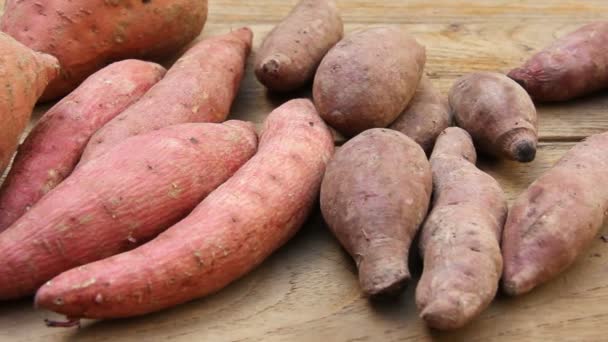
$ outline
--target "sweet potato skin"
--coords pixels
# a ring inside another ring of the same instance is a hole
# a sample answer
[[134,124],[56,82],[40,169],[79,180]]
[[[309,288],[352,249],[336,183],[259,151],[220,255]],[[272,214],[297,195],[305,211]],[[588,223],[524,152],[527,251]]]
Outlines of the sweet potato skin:
[[289,92],[298,89],[313,79],[316,69],[327,52],[343,37],[343,24],[334,0],[301,0],[285,19],[271,31],[265,39],[256,55],[255,72],[257,79],[270,90],[276,92]]
[[502,272],[502,257],[500,249],[500,240],[508,208],[505,195],[499,184],[489,175],[475,167],[476,153],[471,138],[467,132],[459,128],[447,128],[440,136],[431,158],[431,165],[433,172],[434,194],[433,207],[423,226],[419,243],[421,255],[424,261],[424,270],[416,291],[416,302],[422,318],[432,328],[446,330],[461,328],[481,313],[495,297]]
[[92,137],[83,153],[78,167],[104,154],[114,146],[128,137],[176,124],[198,122],[209,122],[218,123],[224,121],[228,115],[233,101],[237,93],[244,73],[245,63],[251,47],[252,33],[249,28],[242,28],[230,33],[200,41],[183,55],[168,71],[164,78],[150,89],[141,99],[109,122]]
[[505,267],[502,282],[503,290],[510,295],[521,295],[550,280],[568,268],[582,254],[599,232],[608,212],[608,191],[604,185],[608,183],[608,132],[593,136],[577,145],[570,151],[550,170],[533,183],[516,201],[509,212],[503,235],[502,248]]
[[17,147],[19,140],[29,121],[35,104],[49,82],[58,76],[59,64],[55,58],[46,54],[36,53],[4,33],[0,33],[0,70],[3,82],[3,90],[0,94],[0,174],[2,174],[8,165]]
[[316,73],[313,88],[314,101],[320,114],[326,122],[346,136],[354,136],[369,128],[386,127],[394,121],[405,108],[413,96],[418,86],[426,60],[425,48],[416,42],[414,38],[398,28],[392,27],[378,27],[354,32],[348,35],[329,51],[322,61]]
[[538,124],[537,113],[533,102],[523,88],[515,82],[504,75],[498,73],[484,72],[479,72],[466,75],[458,79],[454,84],[449,95],[449,102],[456,124],[467,131],[472,137],[478,149],[488,154],[522,162],[530,162],[535,159],[538,136]]
[[46,281],[66,270],[128,250],[150,239],[185,216],[208,194],[227,179],[255,153],[257,139],[252,125],[240,122],[228,122],[224,124],[191,124],[177,125],[130,139],[98,159],[91,162],[76,171],[45,197],[0,236],[0,299],[11,299],[31,294]]
[[185,46],[200,34],[207,18],[207,0],[167,0],[145,1],[132,0],[110,1],[82,0],[74,1],[52,0],[43,1],[31,0],[7,0],[0,24],[0,29],[9,34],[25,45],[37,51],[48,53],[58,58],[62,68],[61,76],[51,83],[43,96],[43,100],[50,100],[66,95],[75,88],[87,77],[111,62],[129,58],[146,59],[157,59],[166,57]]
[[349,141],[338,150],[328,166],[321,188],[321,209],[328,226],[351,256],[355,259],[359,272],[360,285],[364,293],[370,296],[392,294],[400,289],[410,277],[408,266],[408,254],[411,243],[428,210],[432,188],[432,177],[429,163],[421,147],[408,137],[399,132],[387,129],[372,129],[364,132]]
[[138,99],[153,85],[161,79],[165,72],[164,68],[158,64],[136,60],[126,60],[112,64],[92,75],[72,93],[59,102],[44,115],[20,147],[10,172],[0,191],[0,232],[9,227],[44,195],[54,188],[70,174],[78,161],[90,137],[102,126]]
[[439,90],[435,88],[430,80],[427,76],[423,75],[418,87],[412,99],[405,110],[389,127],[389,128],[399,131],[416,141],[425,151],[430,156],[434,145],[437,138],[444,130],[450,126],[452,122],[452,118],[447,99],[443,96]]
[[596,22],[584,26],[558,40],[542,51],[533,56],[520,67],[512,70],[508,75],[524,87],[534,100],[540,102],[552,102],[569,100],[595,92],[608,87],[608,54],[605,49],[608,44],[608,22]]
[[211,194],[186,218],[150,242],[132,251],[63,273],[42,287],[36,294],[36,305],[76,318],[115,318],[139,315],[173,306],[217,291],[251,270],[294,235],[308,215],[317,196],[325,166],[333,151],[333,139],[328,129],[315,111],[313,104],[307,100],[292,100],[272,112],[266,120],[260,143],[259,152],[230,179]]

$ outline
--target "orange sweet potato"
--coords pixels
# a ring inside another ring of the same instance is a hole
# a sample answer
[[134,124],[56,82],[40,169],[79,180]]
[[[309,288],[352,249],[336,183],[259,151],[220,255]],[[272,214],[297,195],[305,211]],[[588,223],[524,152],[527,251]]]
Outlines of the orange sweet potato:
[[313,86],[314,101],[321,116],[326,122],[346,136],[353,136],[367,129],[388,126],[402,113],[414,95],[422,75],[426,60],[425,48],[418,43],[413,37],[396,27],[378,27],[356,31],[348,35],[332,48],[323,59],[316,73]]
[[150,89],[141,99],[108,123],[92,137],[83,153],[79,166],[105,153],[115,145],[129,137],[175,124],[195,122],[223,122],[228,115],[233,101],[237,93],[244,73],[245,63],[251,47],[252,33],[249,28],[242,28],[228,34],[210,38],[198,43],[184,54],[169,70],[164,78]]
[[35,52],[24,46],[6,34],[0,33],[0,70],[3,84],[0,96],[0,172],[1,175],[8,165],[17,147],[19,140],[29,121],[35,104],[49,82],[58,76],[59,65],[56,59],[51,56]]
[[522,66],[511,71],[508,75],[523,86],[533,99],[540,102],[565,101],[595,92],[599,90],[608,88],[608,54],[606,48],[608,44],[608,21],[588,24],[558,40],[542,51],[533,56]]
[[468,323],[483,311],[495,297],[502,272],[502,258],[500,248],[500,239],[508,209],[505,195],[499,184],[490,176],[475,167],[476,153],[470,135],[463,130],[455,127],[446,129],[439,137],[431,157],[431,164],[433,172],[434,194],[433,207],[421,231],[420,252],[424,260],[424,270],[416,291],[416,300],[421,316],[430,327],[443,330],[460,328]]
[[341,39],[343,34],[343,24],[334,0],[301,0],[298,4],[284,20],[268,34],[256,55],[255,73],[259,81],[272,91],[279,92],[287,92],[295,90],[303,86],[312,79],[319,64],[329,49]]
[[128,250],[150,239],[188,214],[204,197],[227,179],[255,153],[257,141],[253,125],[233,121],[223,124],[189,124],[177,125],[126,140],[103,156],[81,167],[43,198],[30,210],[0,235],[0,299],[11,299],[31,294],[46,281],[66,270]]
[[200,34],[207,17],[207,0],[157,0],[153,1],[125,0],[100,1],[96,0],[48,0],[44,1],[32,0],[7,0],[0,25],[0,29],[32,49],[50,54],[58,58],[62,69],[61,76],[51,83],[43,96],[43,100],[51,100],[65,95],[75,88],[87,77],[111,62],[129,58],[148,59],[159,59],[174,54]]
[[296,233],[307,217],[316,199],[325,167],[334,149],[332,135],[309,100],[292,100],[273,111],[266,120],[258,153],[231,178],[212,193],[187,217],[148,243],[134,250],[63,273],[40,288],[36,295],[36,305],[75,318],[113,318],[133,316],[160,310],[218,291],[253,269]]
[[479,72],[466,75],[456,80],[449,94],[449,102],[456,124],[467,131],[472,136],[477,148],[488,154],[522,162],[530,162],[535,159],[538,140],[538,121],[536,109],[533,102],[523,88],[515,82],[502,74],[489,72]]
[[355,260],[359,271],[360,284],[364,293],[371,296],[389,294],[393,294],[400,290],[410,278],[408,266],[408,256],[411,243],[427,213],[432,190],[432,178],[430,166],[425,153],[418,144],[400,132],[387,129],[372,129],[364,132],[349,141],[340,148],[328,166],[321,188],[321,210],[327,223],[340,242]]
[[447,100],[433,85],[431,81],[424,74],[414,96],[403,113],[388,127],[390,128],[399,131],[416,141],[425,151],[427,155],[430,154],[437,138],[441,132],[451,125],[452,118]]
[[89,77],[84,83],[68,96],[58,103],[45,114],[21,146],[8,176],[0,191],[0,231],[7,228],[45,194],[54,188],[70,174],[78,161],[90,137],[102,126],[138,99],[153,85],[161,79],[165,72],[164,68],[157,64],[135,60],[128,60],[112,64]]
[[516,201],[509,212],[503,235],[502,248],[505,267],[502,282],[503,290],[510,295],[521,295],[552,279],[565,270],[582,254],[597,235],[608,213],[608,172],[608,132],[593,136],[577,145],[570,151],[550,170],[533,183]]

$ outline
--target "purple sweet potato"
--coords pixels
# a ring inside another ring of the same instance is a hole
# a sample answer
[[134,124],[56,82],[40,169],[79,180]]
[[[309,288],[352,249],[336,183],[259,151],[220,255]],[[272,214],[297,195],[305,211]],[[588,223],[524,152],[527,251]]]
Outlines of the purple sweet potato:
[[238,121],[231,121],[223,124],[200,123],[176,125],[125,140],[107,153],[81,167],[45,196],[30,210],[0,235],[0,299],[12,299],[32,294],[42,284],[63,271],[128,250],[152,238],[185,216],[208,194],[225,181],[255,153],[257,141],[253,125]]
[[596,22],[584,26],[577,30],[561,38],[545,49],[532,57],[522,66],[511,71],[508,75],[524,87],[534,100],[539,102],[566,101],[608,88],[608,22]]
[[78,161],[90,137],[102,126],[138,99],[153,85],[161,79],[165,72],[164,68],[157,64],[135,60],[127,60],[112,64],[91,76],[73,92],[58,103],[43,116],[21,146],[8,176],[0,191],[0,231],[7,228],[44,195],[54,188],[70,174]]

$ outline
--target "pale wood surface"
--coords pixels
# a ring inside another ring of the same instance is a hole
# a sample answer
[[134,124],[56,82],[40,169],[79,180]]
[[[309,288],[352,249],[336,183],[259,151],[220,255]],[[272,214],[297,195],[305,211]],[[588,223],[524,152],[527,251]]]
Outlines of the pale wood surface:
[[[215,295],[159,313],[133,319],[103,322],[86,322],[82,329],[55,330],[44,327],[42,319],[53,315],[32,309],[31,300],[1,304],[0,309],[0,341],[62,341],[66,340],[107,341],[138,340],[215,341],[531,341],[608,341],[608,245],[599,238],[573,268],[553,282],[522,298],[513,299],[500,296],[478,320],[463,330],[450,333],[430,332],[418,318],[413,299],[415,283],[398,300],[372,304],[359,292],[354,265],[327,230],[317,211],[298,235],[254,272]],[[339,2],[348,31],[361,27],[382,24],[402,25],[411,31],[428,49],[427,73],[445,93],[455,78],[467,72],[479,70],[505,71],[523,61],[530,53],[584,23],[603,18],[608,10],[608,1],[522,0],[429,1],[423,0],[345,0]],[[566,152],[574,142],[592,134],[608,130],[608,96],[602,94],[572,103],[540,107],[542,144],[536,161],[528,165],[499,161],[482,161],[481,166],[500,181],[511,200]],[[255,31],[256,46],[277,21],[287,13],[296,0],[273,0],[251,1],[231,0],[211,0],[209,21],[203,36],[218,34],[247,24]],[[231,117],[261,123],[267,113],[286,99],[269,97],[253,76],[250,66]]]

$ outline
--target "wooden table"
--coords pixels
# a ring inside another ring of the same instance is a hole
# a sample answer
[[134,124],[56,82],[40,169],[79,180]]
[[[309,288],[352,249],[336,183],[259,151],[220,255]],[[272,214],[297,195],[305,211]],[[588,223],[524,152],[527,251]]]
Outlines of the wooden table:
[[[44,327],[43,318],[55,316],[47,312],[33,310],[31,299],[0,305],[0,341],[39,341],[83,340],[88,341],[152,340],[203,341],[493,341],[608,341],[608,245],[599,238],[570,270],[549,284],[524,297],[513,299],[500,296],[480,318],[465,329],[450,333],[430,332],[418,318],[414,302],[415,282],[397,301],[373,303],[364,298],[359,290],[354,265],[327,230],[317,210],[309,222],[296,237],[254,272],[215,295],[148,316],[118,321],[86,322],[81,329],[52,329]],[[378,24],[400,25],[406,28],[427,46],[427,72],[437,86],[446,93],[455,78],[467,72],[485,70],[505,72],[557,37],[593,20],[603,19],[608,11],[608,0],[467,0],[383,0],[339,0],[347,31]],[[482,167],[500,180],[511,200],[558,159],[576,142],[589,135],[608,130],[608,96],[600,95],[571,103],[540,107],[542,144],[536,161],[528,165],[505,162],[482,161]],[[265,0],[261,1],[211,0],[209,21],[203,35],[208,36],[246,25],[255,30],[257,47],[265,35],[289,10],[296,0]],[[250,66],[231,117],[261,123],[267,113],[286,99],[268,96],[255,79]]]

